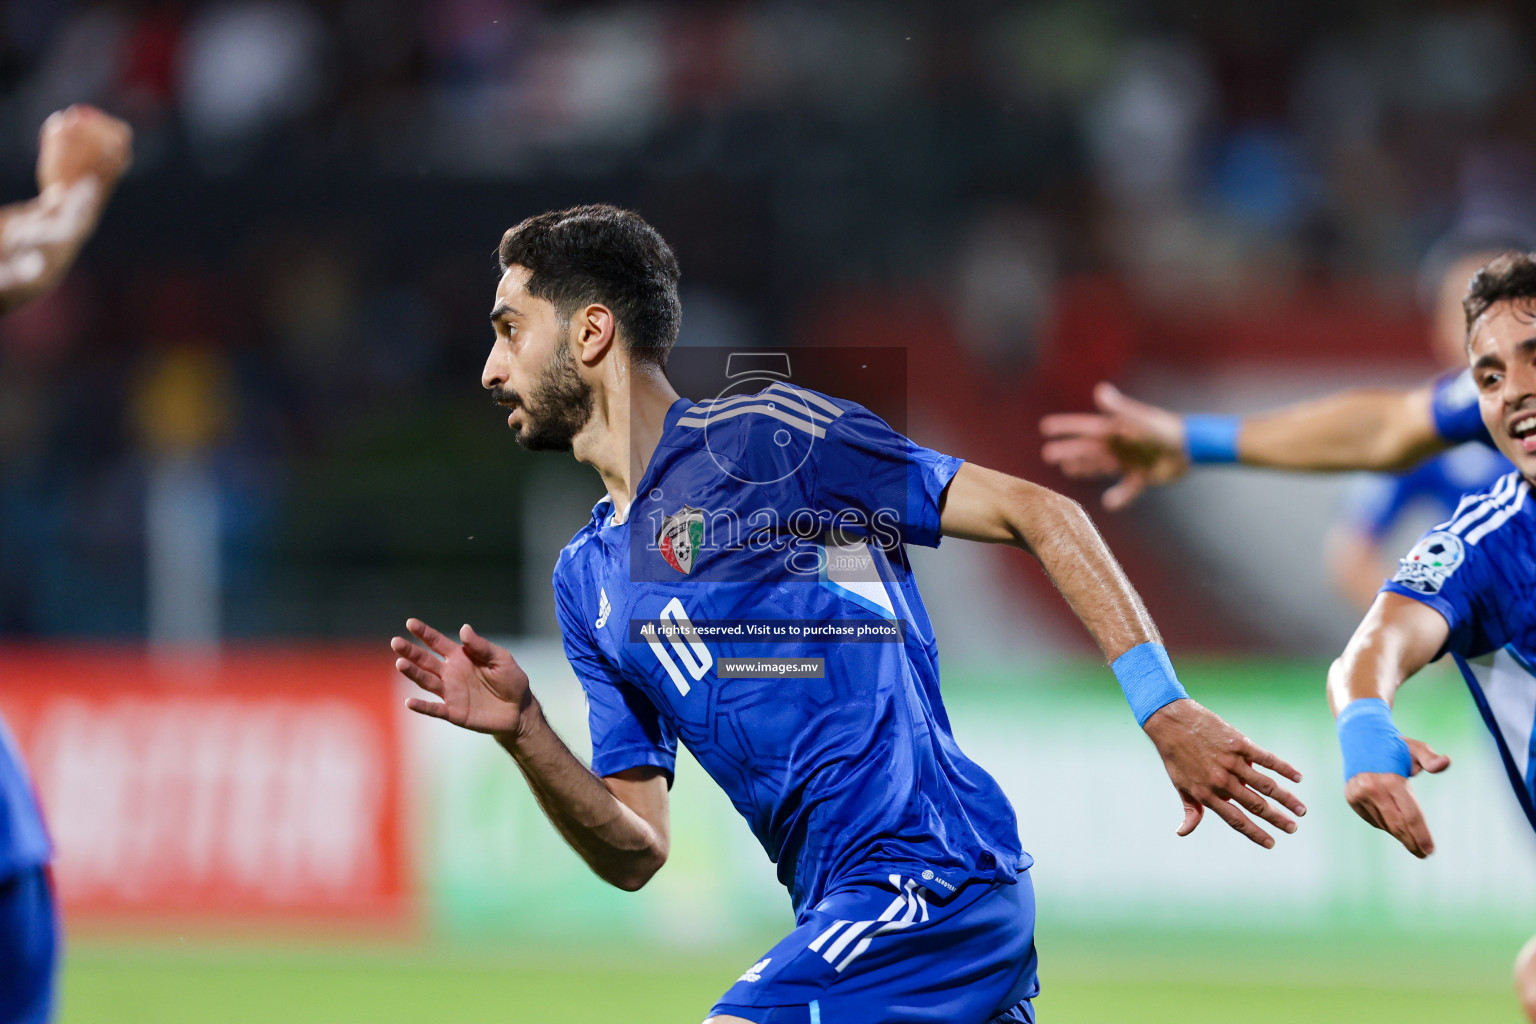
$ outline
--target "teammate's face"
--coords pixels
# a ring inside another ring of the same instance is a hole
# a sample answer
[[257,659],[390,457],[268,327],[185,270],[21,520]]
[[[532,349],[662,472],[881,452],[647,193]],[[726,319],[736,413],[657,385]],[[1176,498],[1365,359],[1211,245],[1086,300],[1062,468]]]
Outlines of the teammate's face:
[[1496,444],[1529,481],[1536,483],[1536,301],[1516,301],[1497,302],[1474,324],[1469,345],[1473,375],[1479,390],[1482,418]]
[[552,303],[529,295],[525,288],[529,274],[526,269],[515,265],[506,271],[498,284],[491,319],[496,338],[482,374],[482,382],[497,403],[509,409],[508,423],[520,445],[534,451],[570,451],[574,439],[591,417],[593,406],[592,387],[581,375],[569,343],[570,325],[561,319]]

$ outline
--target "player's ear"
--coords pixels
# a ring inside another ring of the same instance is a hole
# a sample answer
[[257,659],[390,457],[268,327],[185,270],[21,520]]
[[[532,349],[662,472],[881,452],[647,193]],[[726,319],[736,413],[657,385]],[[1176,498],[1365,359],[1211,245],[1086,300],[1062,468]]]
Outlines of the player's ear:
[[593,303],[584,307],[572,318],[573,334],[572,343],[579,360],[586,365],[592,365],[600,361],[616,341],[616,322],[611,310],[603,304]]

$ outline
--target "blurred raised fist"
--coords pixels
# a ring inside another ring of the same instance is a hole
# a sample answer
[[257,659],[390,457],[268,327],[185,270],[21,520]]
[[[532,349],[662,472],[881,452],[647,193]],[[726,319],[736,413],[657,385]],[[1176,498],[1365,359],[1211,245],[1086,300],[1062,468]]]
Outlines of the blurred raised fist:
[[88,175],[94,176],[105,189],[110,189],[127,169],[132,159],[132,130],[128,124],[89,105],[77,104],[51,114],[45,121],[40,131],[37,176],[40,191],[54,184],[70,185]]

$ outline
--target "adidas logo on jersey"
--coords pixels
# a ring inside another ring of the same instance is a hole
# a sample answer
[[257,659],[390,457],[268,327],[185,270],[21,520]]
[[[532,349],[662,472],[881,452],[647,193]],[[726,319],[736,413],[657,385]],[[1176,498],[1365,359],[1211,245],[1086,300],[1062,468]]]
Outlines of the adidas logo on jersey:
[[601,629],[606,625],[611,611],[611,605],[606,593],[605,589],[600,588],[600,600],[598,616],[594,623],[594,628]]
[[738,982],[758,982],[761,978],[761,973],[771,961],[773,957],[769,957],[761,960],[753,965],[742,975],[738,978]]

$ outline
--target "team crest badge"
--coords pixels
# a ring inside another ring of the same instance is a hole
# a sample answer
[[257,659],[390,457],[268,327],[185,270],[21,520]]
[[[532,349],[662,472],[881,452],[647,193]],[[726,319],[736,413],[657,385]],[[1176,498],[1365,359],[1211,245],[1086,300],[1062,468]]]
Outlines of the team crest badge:
[[658,534],[658,546],[663,557],[672,568],[686,575],[691,572],[702,544],[704,525],[704,510],[685,505],[681,510],[664,518]]
[[1425,535],[1400,562],[1400,567],[1393,581],[1418,592],[1428,594],[1438,593],[1446,581],[1465,559],[1465,552],[1461,538],[1450,532],[1438,531]]

